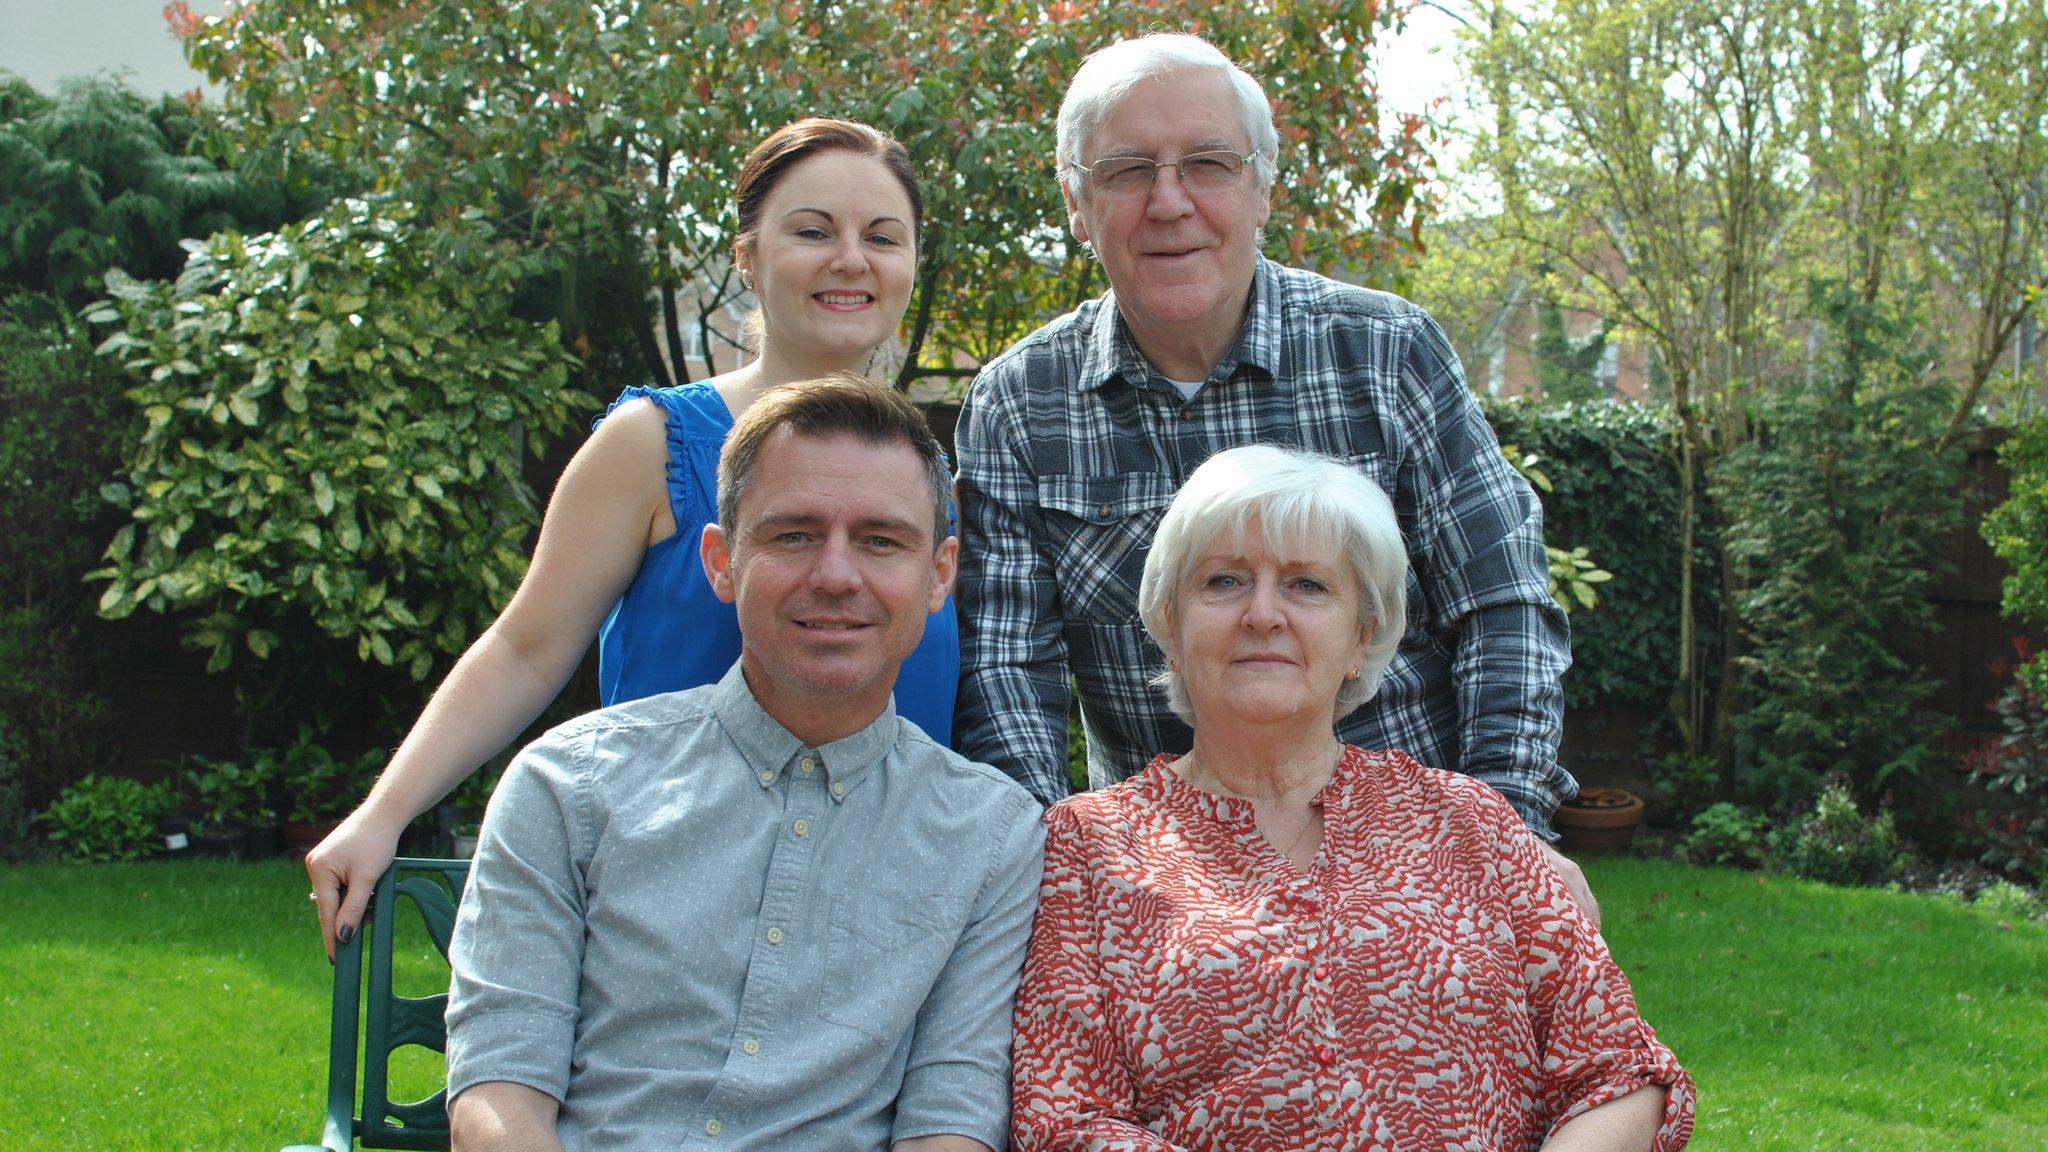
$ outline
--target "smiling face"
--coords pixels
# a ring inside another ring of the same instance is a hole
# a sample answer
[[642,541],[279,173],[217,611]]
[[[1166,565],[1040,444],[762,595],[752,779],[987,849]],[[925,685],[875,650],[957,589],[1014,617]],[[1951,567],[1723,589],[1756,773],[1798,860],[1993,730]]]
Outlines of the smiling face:
[[[1218,359],[1239,330],[1257,262],[1256,235],[1271,213],[1268,199],[1248,166],[1236,185],[1212,192],[1192,192],[1181,184],[1176,170],[1162,169],[1148,191],[1128,197],[1106,196],[1081,177],[1078,194],[1066,194],[1072,235],[1092,245],[1114,289],[1121,314],[1153,365],[1177,379],[1199,379],[1184,375],[1187,346],[1214,347]],[[1167,163],[1201,151],[1225,150],[1241,154],[1250,150],[1228,78],[1207,70],[1172,72],[1141,81],[1116,105],[1089,143],[1088,164],[1116,156],[1137,156]],[[1214,364],[1199,365],[1202,375]]]
[[908,445],[877,446],[851,435],[812,438],[784,428],[772,433],[758,452],[753,478],[739,498],[734,542],[715,524],[706,527],[702,544],[704,564],[716,595],[738,607],[744,673],[762,708],[802,740],[814,746],[852,734],[872,722],[885,706],[902,660],[919,644],[927,617],[942,606],[953,577],[957,544],[951,537],[933,549],[933,495],[922,462]]
[[806,157],[785,171],[765,198],[756,230],[742,239],[735,256],[738,269],[751,281],[763,314],[763,359],[775,358],[796,374],[813,374],[860,367],[872,349],[889,339],[901,323],[915,278],[916,256],[913,208],[900,180],[878,159],[837,148]]
[[1198,733],[1207,724],[1318,726],[1326,732],[1334,721],[1337,694],[1350,670],[1363,664],[1371,629],[1360,624],[1360,589],[1348,563],[1334,545],[1312,539],[1291,540],[1277,549],[1267,542],[1255,516],[1240,541],[1220,540],[1199,555],[1173,593],[1162,646],[1178,668]]

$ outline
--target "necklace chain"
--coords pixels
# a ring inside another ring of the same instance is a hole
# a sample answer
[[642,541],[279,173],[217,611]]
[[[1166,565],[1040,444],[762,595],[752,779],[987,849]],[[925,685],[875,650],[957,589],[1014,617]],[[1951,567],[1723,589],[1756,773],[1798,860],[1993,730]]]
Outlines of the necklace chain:
[[[1253,805],[1255,827],[1258,822],[1260,804],[1281,802],[1288,793],[1283,792],[1266,801],[1237,792],[1227,786],[1189,753],[1180,762],[1182,779],[1194,787],[1205,787],[1196,780],[1197,773],[1210,778],[1209,786],[1205,789],[1244,800]],[[1312,797],[1307,804],[1307,814],[1287,844],[1283,847],[1261,827],[1260,834],[1276,847],[1281,855],[1293,860],[1292,854],[1308,837],[1320,814],[1320,806]],[[1330,771],[1334,773],[1335,764],[1342,759],[1343,749],[1340,743],[1336,748]],[[1329,782],[1327,776],[1314,787],[1317,794]]]

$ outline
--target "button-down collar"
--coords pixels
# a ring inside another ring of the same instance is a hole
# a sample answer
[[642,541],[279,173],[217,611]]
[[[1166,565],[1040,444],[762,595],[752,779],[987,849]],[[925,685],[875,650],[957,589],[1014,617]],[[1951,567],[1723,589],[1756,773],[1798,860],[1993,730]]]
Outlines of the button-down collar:
[[763,789],[775,785],[786,771],[796,771],[802,758],[811,757],[825,770],[831,797],[839,803],[855,790],[893,745],[898,729],[893,697],[874,721],[857,732],[812,750],[763,710],[746,684],[741,666],[737,661],[714,688],[713,709],[720,723],[741,753],[746,767]]

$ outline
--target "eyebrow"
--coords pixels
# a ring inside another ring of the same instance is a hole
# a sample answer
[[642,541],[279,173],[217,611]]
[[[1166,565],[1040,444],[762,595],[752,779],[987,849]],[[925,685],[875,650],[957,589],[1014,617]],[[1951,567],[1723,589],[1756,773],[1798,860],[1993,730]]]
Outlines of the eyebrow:
[[[763,516],[754,522],[748,531],[755,533],[773,533],[794,528],[816,528],[829,522],[827,517],[802,513]],[[922,539],[929,527],[911,519],[891,517],[879,517],[859,520],[852,523],[850,530],[856,534],[872,531],[884,531],[899,534],[909,534]]]
[[[797,207],[791,209],[785,214],[785,218],[801,214],[813,214],[828,220],[836,219],[832,213],[824,209],[812,207]],[[868,227],[872,227],[878,224],[891,223],[908,228],[907,223],[900,218],[890,215],[882,215],[874,218],[869,222]]]
[[[1218,138],[1211,139],[1196,143],[1183,152],[1182,156],[1214,151],[1225,151],[1240,154],[1237,146],[1232,142]],[[1104,153],[1101,159],[1149,159],[1153,157],[1134,147],[1114,148]]]

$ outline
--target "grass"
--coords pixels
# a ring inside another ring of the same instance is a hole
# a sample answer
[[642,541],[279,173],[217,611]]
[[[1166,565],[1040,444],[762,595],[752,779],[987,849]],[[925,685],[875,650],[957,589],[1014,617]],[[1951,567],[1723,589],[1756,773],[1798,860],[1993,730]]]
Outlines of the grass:
[[1697,1078],[1701,1102],[1693,1148],[1701,1150],[1969,1149],[1975,1152],[2048,1148],[2048,929],[2032,923],[2005,924],[1941,898],[1827,886],[1780,877],[1635,860],[1595,861],[1587,871],[1605,910],[1604,932],[1636,989],[1643,1013]]
[[[2048,1141],[2048,927],[2009,924],[1931,897],[1831,888],[1797,881],[1635,860],[1599,861],[1588,869],[1606,910],[1608,940],[1634,981],[1644,1012],[1699,1080],[1702,1102],[1694,1150],[2039,1150]],[[328,969],[317,947],[302,871],[283,863],[26,866],[0,872],[0,1148],[273,1150],[315,1137],[325,1067]],[[406,1084],[427,1085],[435,1063],[427,1058],[403,1070]]]

